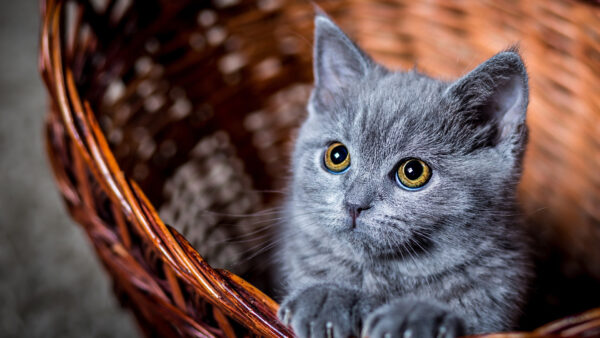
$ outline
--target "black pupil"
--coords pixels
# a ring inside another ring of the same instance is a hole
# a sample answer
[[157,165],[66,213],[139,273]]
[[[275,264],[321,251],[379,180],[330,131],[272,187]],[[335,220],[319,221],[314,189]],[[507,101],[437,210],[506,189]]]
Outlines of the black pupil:
[[415,160],[410,160],[404,167],[404,173],[406,177],[410,180],[415,180],[419,178],[423,173],[423,167],[421,163],[419,161]]
[[330,155],[330,159],[333,164],[337,165],[341,163],[347,158],[348,152],[346,147],[342,145],[338,145],[331,151]]

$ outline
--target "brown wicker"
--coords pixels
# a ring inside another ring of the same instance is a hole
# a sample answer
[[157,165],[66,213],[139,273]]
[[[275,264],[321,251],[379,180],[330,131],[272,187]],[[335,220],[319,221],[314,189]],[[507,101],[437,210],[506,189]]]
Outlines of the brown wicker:
[[[224,270],[212,269],[181,235],[163,223],[154,208],[165,204],[164,185],[177,169],[188,162],[196,144],[215,135],[232,147],[227,156],[244,165],[235,168],[252,180],[243,184],[257,192],[282,189],[291,135],[305,113],[303,107],[311,82],[311,46],[313,7],[306,1],[262,0],[183,1],[179,0],[100,1],[44,0],[42,6],[40,68],[51,99],[46,124],[47,149],[60,191],[73,218],[85,228],[123,303],[132,309],[145,333],[150,336],[290,336],[291,332],[276,319],[277,304],[249,283]],[[531,101],[529,115],[531,138],[520,195],[531,227],[548,243],[559,245],[568,257],[583,266],[590,275],[600,277],[600,148],[600,8],[590,2],[562,1],[435,1],[385,0],[375,1],[351,0],[318,3],[378,60],[392,67],[412,67],[416,61],[420,69],[441,77],[455,77],[509,45],[519,40],[531,77]],[[600,335],[600,308],[517,336],[560,336]],[[217,211],[232,209],[237,195],[224,191],[222,201],[206,194]],[[263,194],[251,207],[252,211],[276,205],[277,194]]]

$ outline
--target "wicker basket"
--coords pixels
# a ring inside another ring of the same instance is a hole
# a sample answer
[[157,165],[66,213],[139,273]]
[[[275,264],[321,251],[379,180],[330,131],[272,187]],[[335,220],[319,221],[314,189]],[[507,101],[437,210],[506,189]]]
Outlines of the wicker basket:
[[[145,333],[150,336],[291,336],[291,332],[276,319],[277,304],[244,280],[224,270],[212,269],[179,233],[163,223],[154,208],[165,204],[165,183],[190,157],[198,143],[209,138],[227,143],[245,185],[256,191],[270,191],[282,188],[291,136],[304,114],[303,104],[312,80],[311,67],[312,5],[306,1],[256,0],[180,1],[176,0],[92,1],[44,0],[42,6],[40,68],[51,99],[46,124],[47,149],[60,191],[73,218],[85,228],[123,303],[132,309]],[[455,77],[514,42],[520,41],[531,77],[531,100],[529,118],[531,137],[520,196],[531,228],[547,243],[558,245],[569,260],[577,263],[591,276],[600,277],[600,142],[600,7],[589,2],[561,1],[465,1],[349,0],[318,3],[377,60],[392,67],[418,67],[435,76]],[[559,334],[565,336],[600,335],[600,309],[544,326],[529,335],[536,336]],[[276,194],[261,194],[251,209],[265,208],[277,204]],[[229,193],[222,204],[231,207],[236,195]]]

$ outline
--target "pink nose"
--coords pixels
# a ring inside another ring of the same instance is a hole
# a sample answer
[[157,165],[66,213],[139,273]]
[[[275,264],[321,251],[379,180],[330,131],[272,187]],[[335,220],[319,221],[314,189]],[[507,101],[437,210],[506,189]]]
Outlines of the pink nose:
[[360,205],[348,203],[347,206],[349,212],[351,217],[352,217],[352,228],[356,227],[356,220],[359,216],[362,211],[366,210],[371,208],[371,205]]

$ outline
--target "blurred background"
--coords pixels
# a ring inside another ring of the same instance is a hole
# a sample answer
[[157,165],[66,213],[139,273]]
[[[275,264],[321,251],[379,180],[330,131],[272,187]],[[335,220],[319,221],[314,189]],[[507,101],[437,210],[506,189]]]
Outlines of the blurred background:
[[68,217],[49,169],[42,138],[42,129],[47,100],[37,67],[39,5],[37,0],[0,1],[0,181],[2,185],[0,189],[0,337],[136,337],[138,330],[129,312],[121,309],[112,292],[111,284],[93,251],[84,232]]

